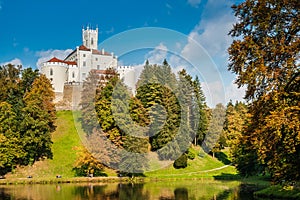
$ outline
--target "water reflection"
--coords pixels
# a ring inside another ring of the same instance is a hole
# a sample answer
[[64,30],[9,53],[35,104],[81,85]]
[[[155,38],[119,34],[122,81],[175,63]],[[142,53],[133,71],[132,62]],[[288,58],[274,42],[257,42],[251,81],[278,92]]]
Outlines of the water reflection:
[[252,200],[252,194],[254,189],[249,190],[249,186],[241,184],[237,182],[201,181],[171,181],[167,182],[157,182],[141,184],[130,183],[126,184],[111,183],[67,184],[60,184],[56,185],[52,184],[44,185],[30,185],[0,186],[0,200],[63,200],[67,199],[78,200],[148,200],[183,200],[206,199],[210,199],[214,200],[218,199],[237,200]]

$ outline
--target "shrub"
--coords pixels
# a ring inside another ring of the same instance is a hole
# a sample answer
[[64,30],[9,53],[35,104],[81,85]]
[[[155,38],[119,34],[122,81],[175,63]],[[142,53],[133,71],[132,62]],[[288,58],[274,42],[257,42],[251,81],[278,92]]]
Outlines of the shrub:
[[179,157],[179,158],[175,160],[173,164],[174,168],[178,169],[181,168],[186,168],[187,166],[187,156],[184,154]]

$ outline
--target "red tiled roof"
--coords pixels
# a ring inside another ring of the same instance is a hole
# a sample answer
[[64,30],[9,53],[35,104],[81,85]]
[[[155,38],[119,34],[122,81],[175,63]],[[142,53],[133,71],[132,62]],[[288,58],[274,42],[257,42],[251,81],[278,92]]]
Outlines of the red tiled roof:
[[65,61],[63,62],[69,65],[77,65],[77,62],[73,61]]
[[46,62],[59,62],[64,63],[64,61],[59,59],[55,57],[52,58],[48,61]]
[[91,50],[86,47],[87,46],[81,45],[79,48],[79,50],[88,51],[89,51]]
[[74,61],[67,61],[61,60],[55,57],[52,58],[48,61],[46,62],[55,62],[64,63],[70,65],[76,65],[78,64]]
[[92,54],[105,55],[110,56],[112,55],[108,52],[104,52],[104,54],[102,51],[96,50],[92,50]]

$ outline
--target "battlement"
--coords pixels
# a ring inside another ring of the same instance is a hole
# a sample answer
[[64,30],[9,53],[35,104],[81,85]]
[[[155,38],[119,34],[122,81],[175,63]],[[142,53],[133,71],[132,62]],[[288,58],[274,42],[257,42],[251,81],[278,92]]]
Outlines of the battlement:
[[135,69],[131,66],[119,66],[118,65],[117,70],[132,70]]

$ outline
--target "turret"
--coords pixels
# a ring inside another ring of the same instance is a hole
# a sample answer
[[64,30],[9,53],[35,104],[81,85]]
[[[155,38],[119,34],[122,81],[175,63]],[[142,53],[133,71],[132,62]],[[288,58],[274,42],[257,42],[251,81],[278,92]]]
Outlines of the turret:
[[89,49],[98,49],[98,28],[95,29],[97,30],[90,29],[88,26],[87,29],[82,29],[82,35],[83,45]]

